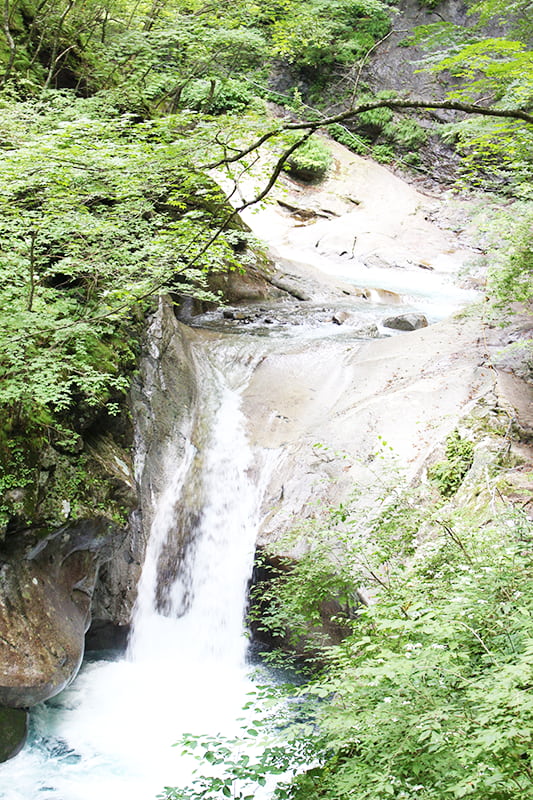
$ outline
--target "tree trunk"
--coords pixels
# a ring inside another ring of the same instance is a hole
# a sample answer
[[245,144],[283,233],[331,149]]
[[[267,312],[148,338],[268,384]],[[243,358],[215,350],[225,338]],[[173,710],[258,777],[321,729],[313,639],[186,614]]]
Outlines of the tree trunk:
[[[49,68],[46,80],[43,89],[45,90],[49,88],[55,73],[55,68],[59,59],[64,53],[58,57],[58,53],[61,34],[64,22],[66,18],[74,6],[75,0],[68,0],[66,7],[61,15],[56,29],[52,51],[50,58]],[[68,47],[66,52],[72,48]]]
[[11,26],[9,0],[4,0],[2,27],[6,38],[10,54],[0,86],[4,86],[9,79],[13,66],[16,54],[16,45],[11,30]]
[[27,311],[32,312],[35,293],[35,264],[36,260],[35,255],[35,244],[37,236],[36,231],[32,231],[30,235],[30,251],[29,255],[30,267],[30,283],[28,300],[27,305]]

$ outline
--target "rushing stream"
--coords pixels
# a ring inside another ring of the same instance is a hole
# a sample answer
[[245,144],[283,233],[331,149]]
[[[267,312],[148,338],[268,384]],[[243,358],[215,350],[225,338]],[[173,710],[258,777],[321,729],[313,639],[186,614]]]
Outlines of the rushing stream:
[[[126,657],[87,663],[73,685],[57,697],[34,710],[30,742],[19,756],[0,767],[0,797],[4,800],[28,800],[39,797],[57,800],[150,800],[165,786],[183,784],[190,775],[191,764],[172,746],[184,732],[231,735],[239,730],[237,721],[251,686],[250,668],[246,662],[247,642],[243,627],[248,582],[251,574],[259,509],[268,463],[261,453],[252,453],[245,435],[239,395],[254,365],[247,358],[243,364],[231,341],[216,352],[222,363],[213,362],[213,353],[197,353],[206,398],[196,423],[200,438],[196,449],[191,443],[182,462],[177,464],[172,441],[168,445],[161,496],[154,499],[155,511],[134,616],[133,634]],[[179,569],[169,571],[168,551],[184,519],[190,527],[190,540],[183,544]]]

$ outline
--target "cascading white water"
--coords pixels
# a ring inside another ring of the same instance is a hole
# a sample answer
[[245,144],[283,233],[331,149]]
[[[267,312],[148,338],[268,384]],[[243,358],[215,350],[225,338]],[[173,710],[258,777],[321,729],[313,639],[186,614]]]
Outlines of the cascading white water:
[[[173,443],[169,443],[165,460],[163,489],[157,498],[135,614],[134,629],[127,657],[119,661],[101,661],[87,665],[70,689],[36,711],[33,744],[12,761],[0,766],[0,799],[5,800],[28,800],[39,797],[61,800],[108,800],[150,800],[166,785],[182,785],[190,776],[190,763],[172,746],[184,732],[231,735],[237,732],[241,710],[251,685],[246,664],[246,642],[243,626],[247,583],[250,578],[262,491],[266,481],[266,460],[258,469],[259,454],[252,454],[246,439],[240,404],[240,391],[254,368],[244,360],[228,365],[234,356],[231,345],[219,349],[223,364],[210,364],[214,353],[203,350],[197,355],[207,405],[196,425],[198,446],[188,443],[184,457],[177,465]],[[161,574],[171,541],[184,519],[192,524],[191,537],[181,545],[181,562],[166,585],[161,586]],[[225,371],[232,375],[232,386],[224,376]],[[251,475],[262,475],[260,482]]]
[[[185,461],[175,475],[171,474],[164,493],[159,501],[151,532],[146,560],[139,588],[133,635],[129,650],[132,661],[141,661],[180,654],[190,663],[202,666],[213,660],[219,669],[226,664],[233,667],[243,663],[245,645],[242,628],[247,581],[250,575],[254,549],[257,511],[257,487],[252,485],[247,473],[251,466],[252,457],[243,431],[238,392],[224,387],[216,415],[211,442],[202,453],[203,469],[195,474],[194,448],[189,444]],[[184,483],[189,480],[188,494],[193,487],[196,501],[199,495],[209,500],[202,504],[199,519],[187,545],[177,578],[167,589],[165,616],[158,612],[156,598],[158,587],[158,561],[168,537],[172,535],[175,525],[176,500]]]

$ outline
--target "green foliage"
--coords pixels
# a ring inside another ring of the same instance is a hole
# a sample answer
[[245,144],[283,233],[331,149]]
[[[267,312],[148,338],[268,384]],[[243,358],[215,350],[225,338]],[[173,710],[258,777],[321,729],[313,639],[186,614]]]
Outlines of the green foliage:
[[[443,520],[438,509],[419,509],[418,530],[424,518],[425,542],[410,559],[410,568],[395,569],[393,579],[381,587],[371,606],[358,609],[350,632],[340,644],[322,652],[325,669],[298,690],[309,701],[315,697],[318,727],[305,733],[307,743],[315,746],[314,766],[295,777],[291,789],[294,800],[384,800],[388,797],[431,800],[466,797],[476,800],[510,800],[516,796],[529,797],[533,790],[533,706],[529,690],[533,674],[533,640],[530,633],[533,614],[533,525],[522,513],[504,508],[488,522],[462,510]],[[397,535],[405,523],[395,513],[377,516],[372,539],[364,546],[366,579],[385,574],[373,552],[372,541],[393,543],[393,552],[402,553]],[[311,581],[307,594],[311,596],[317,570],[289,573],[282,603],[302,593],[301,581]],[[336,567],[351,559],[347,542],[341,539],[335,560]],[[449,445],[449,456],[467,449],[456,440]],[[363,576],[358,568],[353,573],[353,591]]]
[[[221,800],[226,797],[238,800],[254,800],[258,791],[267,785],[276,782],[275,796],[277,800],[288,800],[292,795],[287,782],[310,756],[310,750],[305,741],[295,741],[279,744],[262,742],[259,748],[257,738],[261,732],[261,721],[255,720],[241,739],[224,739],[220,737],[199,737],[186,735],[179,744],[183,747],[182,756],[193,754],[201,763],[201,774],[188,787],[180,788],[167,787],[157,796],[161,800]],[[212,774],[205,773],[212,769]]]
[[309,139],[294,152],[287,161],[286,170],[294,177],[299,178],[305,181],[314,182],[322,180],[325,176],[332,163],[332,157],[331,152],[328,147],[321,139],[315,137]]
[[512,236],[506,259],[501,265],[493,266],[489,277],[491,293],[499,307],[505,309],[511,302],[530,302],[533,298],[533,211],[528,207],[523,218],[513,225]]
[[[358,124],[363,130],[367,130],[375,132],[380,132],[391,121],[393,116],[392,111],[388,108],[384,107],[382,108],[378,108],[363,112],[357,118]],[[361,99],[363,102],[367,98],[363,95]]]
[[[372,585],[387,593],[394,593],[403,568],[403,562],[413,551],[414,538],[421,523],[421,514],[417,496],[402,489],[403,480],[394,464],[387,459],[389,473],[387,482],[376,491],[365,494],[358,490],[343,506],[327,509],[317,509],[316,515],[306,526],[298,528],[266,553],[268,566],[266,579],[254,588],[251,615],[258,630],[302,652],[308,651],[312,655],[321,654],[330,642],[324,627],[331,629],[331,600],[336,608],[333,627],[338,626],[338,632],[345,633],[359,613],[358,587]],[[297,560],[279,556],[290,551],[296,546],[299,552]]]
[[[470,13],[479,15],[479,22],[468,28],[447,23],[440,23],[419,28],[415,40],[429,50],[424,69],[438,74],[445,70],[457,80],[448,95],[449,99],[473,102],[485,97],[491,97],[493,104],[503,109],[529,108],[533,99],[533,54],[528,45],[532,35],[531,15],[527,14],[520,18],[525,4],[519,0],[504,9],[500,0],[486,0],[472,6]],[[474,117],[448,125],[443,132],[446,139],[455,145],[462,158],[462,176],[468,184],[501,191],[523,198],[530,198],[533,182],[533,130],[531,125],[514,120]],[[486,37],[483,26],[493,20],[500,22],[512,20],[513,33],[523,38],[517,39],[506,37]]]
[[[219,159],[252,138],[265,121],[256,115],[258,86],[265,84],[269,63],[287,50],[288,38],[311,22],[303,63],[346,61],[349,49],[365,47],[388,25],[386,9],[378,0],[338,0],[334,3],[276,0],[258,5],[244,0],[217,9],[198,0],[131,1],[127,0],[5,0],[0,38],[0,86],[3,111],[0,134],[2,152],[0,242],[4,255],[0,269],[0,401],[5,511],[29,519],[38,499],[33,488],[40,453],[50,446],[80,465],[84,434],[121,410],[138,354],[139,332],[152,295],[161,290],[213,300],[208,284],[213,273],[240,267],[248,257],[235,242],[233,221],[225,231],[229,214],[221,192],[195,163]],[[312,180],[324,176],[331,161],[328,149],[316,140],[298,150],[288,168]],[[80,507],[65,464],[62,494],[71,498],[71,508]],[[21,452],[17,443],[32,430],[31,445]],[[331,59],[333,41],[339,42],[340,51]],[[225,114],[223,130],[215,117]],[[245,126],[235,115],[247,113]]]
[[516,201],[511,204],[496,201],[488,205],[484,199],[473,216],[473,222],[478,233],[480,246],[484,252],[481,262],[488,270],[487,292],[491,300],[491,316],[493,321],[506,323],[516,310],[516,303],[528,304],[532,301],[533,261],[531,250],[533,215],[531,201]]
[[[405,162],[414,163],[419,150],[427,142],[427,132],[415,119],[395,116],[390,108],[382,107],[360,113],[351,125],[356,125],[355,142],[341,133],[341,142],[356,152],[366,153],[371,152],[373,158],[380,163],[390,163],[400,156],[408,155],[409,159],[401,158]],[[380,92],[376,95],[370,95],[365,89],[358,97],[358,102],[369,102],[380,99],[393,99],[395,95],[391,92]]]
[[77,99],[67,92],[52,92],[37,101],[5,104],[0,134],[4,143],[0,181],[0,240],[3,256],[0,266],[0,435],[5,441],[2,478],[12,490],[8,504],[18,513],[22,491],[26,505],[33,493],[27,488],[34,478],[35,457],[33,445],[22,454],[12,448],[25,434],[65,451],[65,442],[120,411],[137,359],[142,321],[154,291],[168,291],[214,299],[207,286],[210,274],[240,267],[232,237],[234,224],[224,231],[230,212],[219,189],[208,176],[194,168],[190,152],[196,148],[188,114],[142,124],[101,101]]
[[372,147],[372,155],[375,160],[380,163],[389,163],[393,161],[395,156],[395,152],[393,148],[389,145],[381,144],[377,144]]
[[533,705],[528,690],[533,673],[533,641],[530,634],[533,608],[531,543],[533,532],[531,523],[516,513],[479,528],[472,519],[458,517],[451,522],[455,537],[444,536],[434,540],[417,562],[393,601],[385,595],[361,615],[355,633],[332,652],[328,671],[310,690],[330,700],[320,707],[321,724],[334,755],[326,755],[322,767],[296,783],[293,797],[374,800],[389,797],[431,800],[465,797],[477,800],[529,797],[533,789],[532,772]]
[[[284,753],[260,741],[259,749],[238,751],[214,739],[187,741],[188,747],[199,749],[202,762],[214,765],[218,771],[203,775],[190,787],[168,790],[160,796],[168,800],[254,796],[263,781],[286,769],[292,781],[274,790],[273,797],[297,800],[420,800],[512,800],[533,794],[533,705],[530,688],[533,677],[533,524],[522,512],[503,506],[487,520],[463,508],[442,519],[442,509],[425,506],[413,491],[392,493],[388,487],[374,512],[351,513],[350,504],[316,513],[316,520],[295,535],[309,547],[301,570],[295,566],[275,583],[269,599],[280,598],[276,614],[283,625],[300,612],[308,628],[318,620],[316,609],[323,595],[340,588],[331,583],[332,570],[345,580],[344,590],[354,593],[360,582],[374,580],[374,599],[368,607],[357,607],[342,643],[322,650],[322,669],[306,684],[291,689],[292,726],[284,719],[277,734],[283,737]],[[456,436],[449,438],[448,455],[464,454],[467,448]],[[419,543],[415,553],[412,548],[415,535]],[[264,760],[257,756],[264,746]]]
[[38,91],[43,84],[48,88],[73,88],[87,94],[103,89],[116,92],[116,101],[123,109],[147,115],[154,104],[174,110],[181,107],[181,94],[193,81],[266,77],[265,66],[269,60],[280,56],[304,66],[328,70],[336,63],[350,64],[365,53],[390,28],[388,6],[378,0],[338,0],[334,2],[293,0],[257,4],[241,0],[231,5],[217,8],[183,0],[165,0],[155,3],[131,3],[126,0],[45,0],[37,5],[31,0],[5,0],[4,49],[0,49],[0,62],[5,62],[4,85],[11,83],[17,92]]
[[532,199],[533,175],[533,132],[530,126],[516,122],[474,119],[448,125],[442,129],[443,138],[454,145],[462,157],[461,174],[463,184],[490,190],[496,188],[502,193],[525,199]]
[[396,146],[400,151],[405,152],[416,151],[426,143],[427,139],[427,132],[416,120],[406,118],[395,121],[391,121],[385,124],[383,128],[383,134],[385,138]]
[[387,33],[390,27],[389,11],[387,6],[379,0],[334,0],[333,2],[324,0],[310,0],[310,2],[295,2],[289,5],[285,14],[274,22],[273,31],[273,39],[274,47],[278,54],[299,66],[306,67],[319,67],[323,69],[336,63],[349,64],[366,54],[376,41]]
[[367,154],[370,146],[361,136],[352,132],[345,127],[339,124],[330,126],[329,132],[332,137],[341,144],[358,154]]
[[229,78],[221,80],[198,79],[187,85],[181,93],[180,106],[215,115],[226,113],[237,113],[243,111],[252,101],[253,95],[248,86],[241,81]]
[[456,493],[472,464],[474,455],[474,448],[471,442],[462,438],[456,429],[446,440],[445,455],[445,460],[434,464],[428,471],[428,476],[437,486],[441,494],[445,497],[449,497]]
[[[84,116],[63,121],[43,133],[29,130],[3,158],[0,238],[4,252],[1,304],[4,311],[0,331],[2,380],[0,403],[22,415],[37,406],[61,413],[83,397],[88,406],[106,404],[128,387],[123,368],[135,362],[126,336],[116,334],[117,320],[132,312],[156,284],[189,293],[194,285],[201,291],[205,285],[204,272],[234,264],[233,252],[222,236],[207,258],[201,252],[224,213],[221,193],[206,177],[183,165],[180,146],[152,141],[154,126],[136,126],[126,119],[98,120]],[[23,105],[20,115],[32,111]]]
[[33,504],[35,500],[35,489],[37,476],[38,450],[42,443],[42,436],[31,437],[32,431],[25,430],[23,436],[19,433],[13,435],[4,429],[0,433],[0,532],[7,524],[11,515],[30,517]]

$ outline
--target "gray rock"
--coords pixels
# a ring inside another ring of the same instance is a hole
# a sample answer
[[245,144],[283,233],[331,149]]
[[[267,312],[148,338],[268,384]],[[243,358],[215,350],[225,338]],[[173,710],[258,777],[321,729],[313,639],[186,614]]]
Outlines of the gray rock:
[[302,286],[297,283],[297,278],[291,278],[286,275],[281,275],[278,273],[271,278],[272,285],[301,301],[309,301],[311,298],[307,291]]
[[233,309],[224,309],[223,314],[223,318],[231,320],[239,321],[250,322],[252,319],[249,313],[245,311],[241,310]]
[[355,332],[357,336],[364,338],[379,338],[380,335],[377,327],[374,323],[370,323],[365,325],[360,325],[355,328]]
[[412,331],[429,326],[425,315],[416,312],[412,312],[392,317],[387,318],[382,322],[383,326],[388,328],[405,331]]
[[191,420],[199,390],[190,340],[196,335],[189,328],[177,321],[171,301],[167,298],[160,298],[158,309],[150,319],[138,376],[131,390],[131,404],[135,427],[136,449],[136,471],[140,509],[131,516],[128,537],[117,547],[113,558],[101,568],[93,605],[93,617],[100,625],[107,621],[121,627],[127,626],[130,622],[154,511],[153,498],[158,497],[163,488],[161,466],[167,455],[169,443],[174,441],[176,465],[180,463],[184,455],[187,440],[190,436]]

